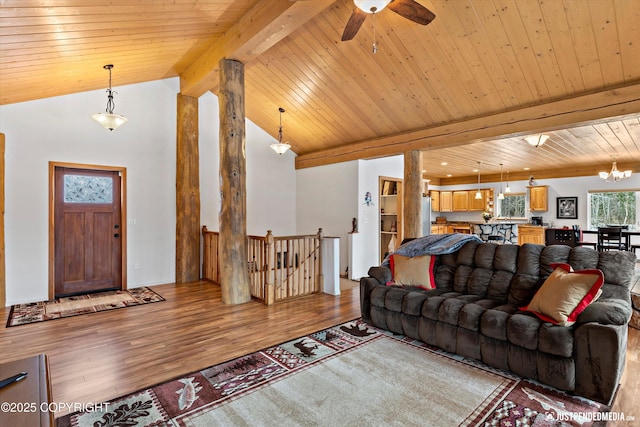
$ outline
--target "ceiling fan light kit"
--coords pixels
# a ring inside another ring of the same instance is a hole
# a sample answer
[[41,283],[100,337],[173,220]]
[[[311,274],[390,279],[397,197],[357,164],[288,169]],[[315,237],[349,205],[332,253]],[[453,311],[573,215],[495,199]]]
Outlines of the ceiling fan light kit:
[[[355,7],[344,29],[341,40],[346,41],[353,39],[363,24],[368,15],[374,15],[387,7],[394,12],[403,17],[421,25],[426,25],[435,19],[435,14],[414,0],[353,0]],[[374,40],[373,53],[377,50],[374,35]]]
[[367,13],[375,13],[380,11],[384,9],[392,0],[354,0],[354,4],[361,10]]
[[111,64],[103,65],[103,68],[109,71],[109,85],[107,91],[108,98],[105,113],[98,113],[93,115],[92,118],[106,129],[112,131],[120,127],[120,126],[128,121],[128,119],[121,115],[114,114],[113,111],[115,107],[115,103],[113,97],[113,95],[117,93],[112,90],[111,71],[114,66]]

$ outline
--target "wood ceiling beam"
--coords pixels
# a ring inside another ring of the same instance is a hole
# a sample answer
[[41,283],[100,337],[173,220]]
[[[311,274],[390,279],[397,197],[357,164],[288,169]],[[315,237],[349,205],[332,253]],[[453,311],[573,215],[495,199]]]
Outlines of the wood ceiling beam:
[[342,146],[299,155],[296,159],[296,169],[312,167],[354,160],[398,155],[411,150],[429,150],[460,146],[476,142],[506,137],[517,137],[537,132],[549,131],[595,123],[616,117],[640,112],[640,83],[636,81],[624,86],[510,111],[502,112],[486,116],[472,118],[464,121],[357,142]]
[[[612,160],[607,163],[586,164],[578,167],[521,171],[510,171],[509,178],[510,182],[526,180],[533,176],[535,180],[545,179],[578,177],[591,176],[597,176],[600,171],[608,172],[611,170]],[[472,175],[447,178],[434,178],[424,175],[423,179],[430,179],[430,185],[443,186],[477,183],[477,175]],[[627,161],[623,162],[617,162],[617,166],[619,171],[632,170],[634,174],[640,173],[640,162],[634,161]],[[481,188],[484,188],[485,183],[500,183],[500,174],[481,174]],[[506,182],[506,175],[503,175],[503,181]]]
[[296,1],[286,0],[264,0],[259,3],[238,21],[218,42],[213,45],[198,59],[189,66],[180,76],[181,94],[194,97],[198,97],[210,90],[216,91],[219,81],[219,61],[224,58],[236,60],[246,64],[286,37],[332,4],[335,0]]

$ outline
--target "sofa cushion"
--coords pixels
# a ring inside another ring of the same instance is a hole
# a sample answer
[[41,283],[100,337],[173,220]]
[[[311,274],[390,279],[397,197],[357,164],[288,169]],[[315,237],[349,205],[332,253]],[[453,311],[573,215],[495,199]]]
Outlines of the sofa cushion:
[[436,256],[428,255],[410,257],[394,254],[390,256],[390,264],[392,275],[392,280],[394,284],[401,286],[412,286],[427,289],[431,289],[435,288],[434,268]]
[[536,350],[538,347],[540,320],[529,315],[516,313],[509,318],[507,322],[507,337],[509,342],[520,347],[530,350]]
[[596,298],[604,280],[603,272],[597,269],[589,270],[572,271],[569,264],[552,264],[555,269],[537,292],[529,304],[521,309],[533,313],[544,321],[565,326],[569,326],[575,323],[579,314]]

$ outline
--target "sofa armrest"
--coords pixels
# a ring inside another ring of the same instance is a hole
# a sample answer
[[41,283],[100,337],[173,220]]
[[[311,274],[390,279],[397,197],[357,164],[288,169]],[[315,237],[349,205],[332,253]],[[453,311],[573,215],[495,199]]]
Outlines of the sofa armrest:
[[576,378],[575,393],[582,396],[610,405],[617,389],[625,364],[628,330],[627,325],[606,325],[595,323],[586,323],[578,327],[575,331],[575,360]]
[[360,302],[361,314],[362,320],[366,322],[371,323],[371,292],[376,286],[380,286],[380,283],[375,279],[371,277],[362,277],[360,280]]
[[604,325],[627,325],[631,318],[632,312],[631,305],[623,300],[607,300],[605,301],[597,301],[590,304],[578,317],[576,322],[576,326],[581,324],[592,323],[596,323]]
[[391,271],[388,267],[384,266],[373,266],[368,271],[369,276],[375,279],[382,285],[386,285],[386,283],[392,280],[392,275]]

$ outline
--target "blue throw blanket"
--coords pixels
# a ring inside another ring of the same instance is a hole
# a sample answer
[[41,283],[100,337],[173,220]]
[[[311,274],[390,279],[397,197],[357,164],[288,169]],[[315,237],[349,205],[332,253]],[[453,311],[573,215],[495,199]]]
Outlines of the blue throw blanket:
[[440,234],[425,236],[408,242],[400,246],[397,250],[393,252],[384,259],[382,263],[383,266],[389,266],[389,256],[395,254],[411,257],[423,255],[438,255],[452,253],[458,250],[465,244],[471,241],[483,242],[477,235],[469,234],[453,233],[455,234]]

